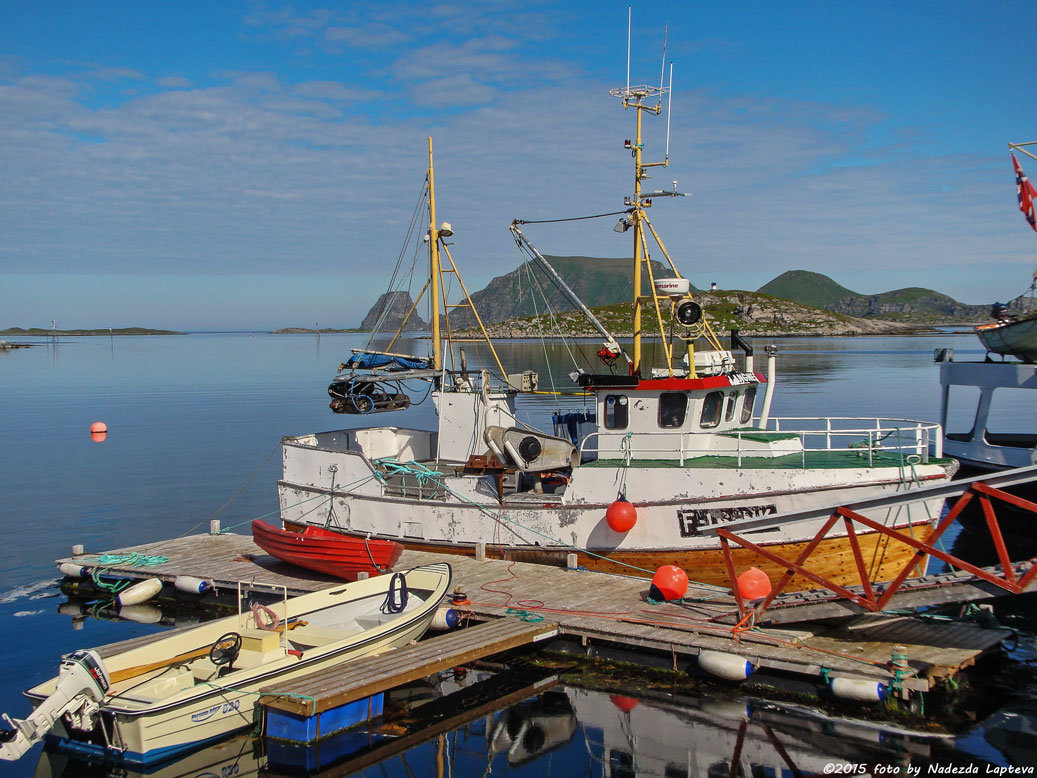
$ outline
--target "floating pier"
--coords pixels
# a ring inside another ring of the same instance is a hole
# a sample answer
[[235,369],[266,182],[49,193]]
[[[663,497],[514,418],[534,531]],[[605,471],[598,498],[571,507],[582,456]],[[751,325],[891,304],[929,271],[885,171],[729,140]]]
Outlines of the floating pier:
[[[542,619],[557,625],[553,646],[584,655],[615,658],[699,673],[700,652],[721,652],[749,661],[758,673],[790,674],[819,684],[839,678],[875,682],[900,691],[928,691],[943,678],[953,676],[999,646],[1012,631],[914,616],[867,614],[844,618],[837,626],[810,622],[738,629],[729,623],[739,610],[732,591],[692,584],[682,602],[653,604],[647,601],[648,579],[522,563],[421,552],[405,551],[396,567],[397,571],[432,562],[448,562],[470,600],[470,618],[476,621]],[[222,534],[191,536],[108,552],[112,558],[165,557],[166,561],[140,568],[131,563],[107,565],[104,575],[119,578],[158,578],[170,584],[180,575],[212,580],[216,593],[236,589],[238,581],[247,581],[255,591],[277,591],[283,585],[291,596],[338,584],[337,580],[300,570],[266,555],[247,535]],[[803,604],[817,606],[819,597],[830,603],[836,595],[828,592],[808,596]],[[90,566],[96,557],[86,554],[58,561]],[[385,671],[401,677],[403,667],[385,665]],[[805,618],[815,618],[814,608],[807,608]],[[470,630],[459,634],[462,643]]]
[[349,662],[349,673],[334,667],[269,687],[259,701],[262,718],[262,731],[279,739],[308,744],[381,713],[381,692],[431,675],[512,649],[553,638],[558,634],[557,625],[549,622],[529,623],[516,619],[501,619],[436,637],[378,655]]

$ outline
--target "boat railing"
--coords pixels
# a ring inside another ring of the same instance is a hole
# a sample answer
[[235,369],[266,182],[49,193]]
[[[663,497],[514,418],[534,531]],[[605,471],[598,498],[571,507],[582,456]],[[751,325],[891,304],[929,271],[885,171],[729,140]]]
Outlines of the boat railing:
[[[677,458],[681,466],[689,459],[702,456],[734,457],[740,467],[744,458],[776,455],[768,449],[761,449],[760,435],[773,435],[771,442],[798,439],[798,445],[783,455],[798,454],[802,468],[807,468],[807,456],[812,453],[855,450],[872,468],[880,458],[886,462],[890,456],[899,457],[904,464],[928,463],[930,456],[942,458],[942,437],[940,424],[905,419],[850,417],[786,417],[770,419],[766,428],[746,427],[715,431],[657,431],[635,432],[624,430],[594,432],[584,437],[579,446],[579,462],[618,453],[628,466],[635,459]],[[703,442],[714,439],[719,435],[734,444],[729,448],[718,448]]]

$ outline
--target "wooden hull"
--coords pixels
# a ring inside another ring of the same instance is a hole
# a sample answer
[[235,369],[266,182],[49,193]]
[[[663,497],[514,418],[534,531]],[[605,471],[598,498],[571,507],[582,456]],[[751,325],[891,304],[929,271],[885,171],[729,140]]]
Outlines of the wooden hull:
[[[662,565],[676,564],[687,572],[691,581],[728,588],[730,582],[723,553],[719,548],[704,550],[671,549],[641,552],[605,551],[599,556],[582,552],[536,548],[499,547],[486,544],[486,557],[557,566],[565,566],[568,553],[576,553],[578,565],[590,570],[618,574],[650,577]],[[894,579],[914,556],[915,551],[911,546],[876,532],[857,535],[867,573],[871,582],[885,582]],[[822,540],[804,566],[811,572],[839,585],[848,586],[861,583],[848,537],[842,536]],[[774,584],[784,574],[785,568],[732,543],[731,552],[736,575],[754,566],[763,570]],[[409,550],[474,556],[476,548],[405,541],[401,544]],[[758,543],[761,547],[782,557],[796,559],[807,543]],[[820,588],[819,584],[804,576],[796,575],[791,582],[788,591]],[[914,538],[926,540],[933,528],[925,521],[914,526]],[[912,571],[912,577],[924,574],[929,557],[924,557],[919,570]]]
[[355,582],[359,573],[365,572],[372,576],[391,570],[402,552],[402,546],[393,541],[352,536],[314,526],[286,525],[285,529],[279,529],[259,520],[254,520],[251,525],[255,543],[269,554],[283,561],[308,569]]

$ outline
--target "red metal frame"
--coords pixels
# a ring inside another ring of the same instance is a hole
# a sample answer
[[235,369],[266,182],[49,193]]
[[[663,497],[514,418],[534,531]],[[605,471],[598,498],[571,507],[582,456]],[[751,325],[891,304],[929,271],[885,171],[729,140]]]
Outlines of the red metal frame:
[[[928,554],[980,579],[998,586],[1013,594],[1021,593],[1037,576],[1037,563],[1021,577],[1016,577],[991,500],[998,500],[1034,514],[1037,521],[1037,504],[981,482],[974,482],[959,498],[925,541],[918,540],[903,530],[888,527],[846,507],[838,507],[795,560],[787,559],[726,529],[717,530],[741,620],[740,625],[764,612],[778,595],[784,591],[793,577],[798,574],[871,611],[881,611]],[[1002,575],[998,576],[933,546],[974,498],[978,499],[1001,566]],[[915,554],[878,598],[867,572],[854,525],[880,533],[916,549]],[[804,564],[840,518],[844,524],[863,591],[863,596],[805,568]],[[749,611],[739,590],[729,542],[736,543],[787,570],[759,605]]]

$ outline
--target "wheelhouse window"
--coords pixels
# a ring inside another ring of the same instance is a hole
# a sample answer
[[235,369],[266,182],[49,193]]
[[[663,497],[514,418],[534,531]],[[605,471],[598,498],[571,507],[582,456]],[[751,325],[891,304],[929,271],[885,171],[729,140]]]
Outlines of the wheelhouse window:
[[684,425],[686,417],[688,398],[684,392],[662,392],[659,399],[659,414],[658,418],[659,426],[663,428],[678,428]]
[[732,393],[726,396],[726,404],[724,417],[726,421],[730,421],[734,418],[737,399],[737,393]]
[[757,390],[755,385],[747,389],[744,395],[743,405],[740,417],[740,423],[744,425],[749,423],[752,418]]
[[723,392],[715,391],[706,395],[703,402],[702,411],[700,417],[700,427],[705,428],[715,427],[719,424],[724,398]]
[[606,395],[604,402],[604,426],[609,429],[623,429],[627,428],[629,419],[629,411],[628,398],[624,395]]

